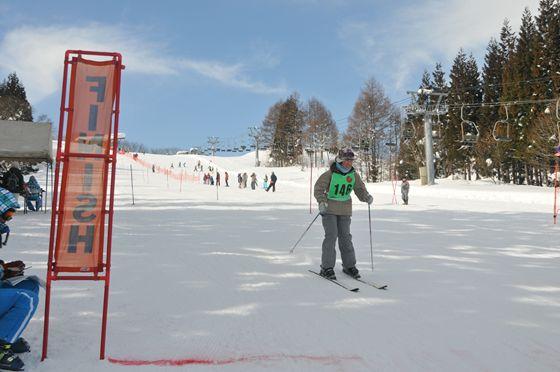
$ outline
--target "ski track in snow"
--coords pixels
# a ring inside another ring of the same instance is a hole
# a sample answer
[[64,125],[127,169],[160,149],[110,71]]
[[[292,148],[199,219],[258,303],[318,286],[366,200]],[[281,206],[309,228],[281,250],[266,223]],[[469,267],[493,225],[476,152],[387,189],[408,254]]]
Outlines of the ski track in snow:
[[[297,168],[274,168],[279,179],[276,193],[237,188],[237,172],[257,173],[261,184],[264,171],[270,175],[271,168],[253,168],[254,154],[233,158],[211,158],[202,156],[139,155],[142,159],[164,166],[186,160],[190,172],[199,159],[205,167],[211,164],[230,173],[230,188],[221,187],[216,201],[216,187],[184,182],[181,193],[177,181],[155,173],[119,155],[117,179],[111,289],[107,346],[108,361],[98,361],[102,295],[102,283],[60,282],[53,283],[48,361],[40,362],[44,300],[25,333],[34,351],[23,356],[28,371],[107,371],[124,370],[157,371],[182,369],[240,371],[547,371],[560,370],[560,296],[558,228],[552,224],[552,189],[439,179],[437,186],[423,187],[412,181],[409,206],[391,205],[392,189],[390,182],[367,185],[375,200],[372,210],[373,243],[375,271],[371,272],[367,206],[355,200],[352,233],[360,270],[365,279],[390,285],[386,292],[344,278],[338,261],[335,271],[343,282],[361,288],[356,294],[312,277],[306,270],[319,268],[323,230],[318,220],[291,255],[287,253],[318,211],[309,212],[309,173]],[[1,250],[3,260],[20,259],[33,266],[28,273],[45,277],[50,216],[42,213],[19,215],[11,223],[12,234],[8,245]],[[133,165],[136,206],[131,205],[129,164]],[[44,172],[37,178],[44,184]],[[320,170],[313,170],[314,181]]]

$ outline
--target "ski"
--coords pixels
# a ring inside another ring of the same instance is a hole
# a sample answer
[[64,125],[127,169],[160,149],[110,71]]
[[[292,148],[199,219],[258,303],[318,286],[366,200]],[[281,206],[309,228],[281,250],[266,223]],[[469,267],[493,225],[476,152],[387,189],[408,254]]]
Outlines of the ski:
[[321,276],[319,273],[312,270],[307,270],[310,272],[318,276],[335,284],[349,291],[354,292],[358,292],[359,290],[359,288],[352,288],[345,285],[336,280],[331,279]]
[[364,280],[360,278],[355,278],[343,272],[343,274],[344,274],[353,279],[364,284],[375,288],[381,290],[386,290],[388,289],[388,285],[380,285],[373,282],[371,282]]

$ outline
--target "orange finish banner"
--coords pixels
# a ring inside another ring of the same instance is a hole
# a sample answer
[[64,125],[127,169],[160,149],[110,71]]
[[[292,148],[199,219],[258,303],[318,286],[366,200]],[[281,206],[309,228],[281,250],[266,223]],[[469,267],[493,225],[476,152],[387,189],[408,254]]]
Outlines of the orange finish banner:
[[59,216],[54,254],[54,271],[59,272],[103,272],[103,264],[105,217],[107,197],[107,186],[109,174],[109,156],[111,149],[111,134],[116,88],[117,65],[112,61],[100,62],[87,60],[79,57],[73,59],[71,63],[68,122],[65,139],[64,160],[60,193]]

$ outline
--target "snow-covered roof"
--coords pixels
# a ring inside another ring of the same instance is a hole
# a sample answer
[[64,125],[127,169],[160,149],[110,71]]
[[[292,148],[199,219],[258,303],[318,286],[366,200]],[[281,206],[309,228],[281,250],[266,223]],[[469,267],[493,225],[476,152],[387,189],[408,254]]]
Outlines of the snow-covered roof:
[[0,120],[0,160],[14,160],[27,162],[52,161],[52,153],[51,124],[47,123]]

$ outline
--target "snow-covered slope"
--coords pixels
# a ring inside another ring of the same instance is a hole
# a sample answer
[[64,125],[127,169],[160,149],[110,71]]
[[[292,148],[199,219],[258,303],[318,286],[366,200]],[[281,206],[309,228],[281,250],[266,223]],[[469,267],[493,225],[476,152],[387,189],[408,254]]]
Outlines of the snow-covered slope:
[[[558,228],[552,224],[552,189],[439,179],[436,186],[424,187],[412,182],[409,206],[392,205],[392,183],[367,184],[375,199],[372,211],[374,272],[371,268],[367,206],[355,200],[352,232],[360,269],[366,279],[389,284],[389,291],[379,291],[343,277],[337,262],[336,273],[345,283],[360,286],[360,293],[351,293],[306,272],[319,266],[323,231],[318,220],[291,256],[288,251],[317,213],[314,201],[309,213],[309,168],[254,168],[254,153],[235,158],[188,156],[139,155],[144,162],[165,168],[185,161],[190,174],[199,159],[206,172],[208,164],[230,173],[230,188],[180,181],[155,172],[126,156],[119,156],[107,352],[109,361],[97,361],[102,293],[101,283],[54,283],[48,361],[39,363],[42,329],[43,303],[25,334],[34,350],[23,357],[30,371],[177,370],[175,365],[213,371],[541,371],[560,370],[560,296]],[[9,245],[0,251],[4,259],[20,258],[33,266],[29,273],[44,276],[50,220],[48,214],[18,215],[13,222]],[[237,188],[237,173],[256,173],[260,181],[273,170],[278,176],[277,192]],[[131,199],[130,164],[133,170],[135,206]],[[313,181],[321,170],[313,169]]]

